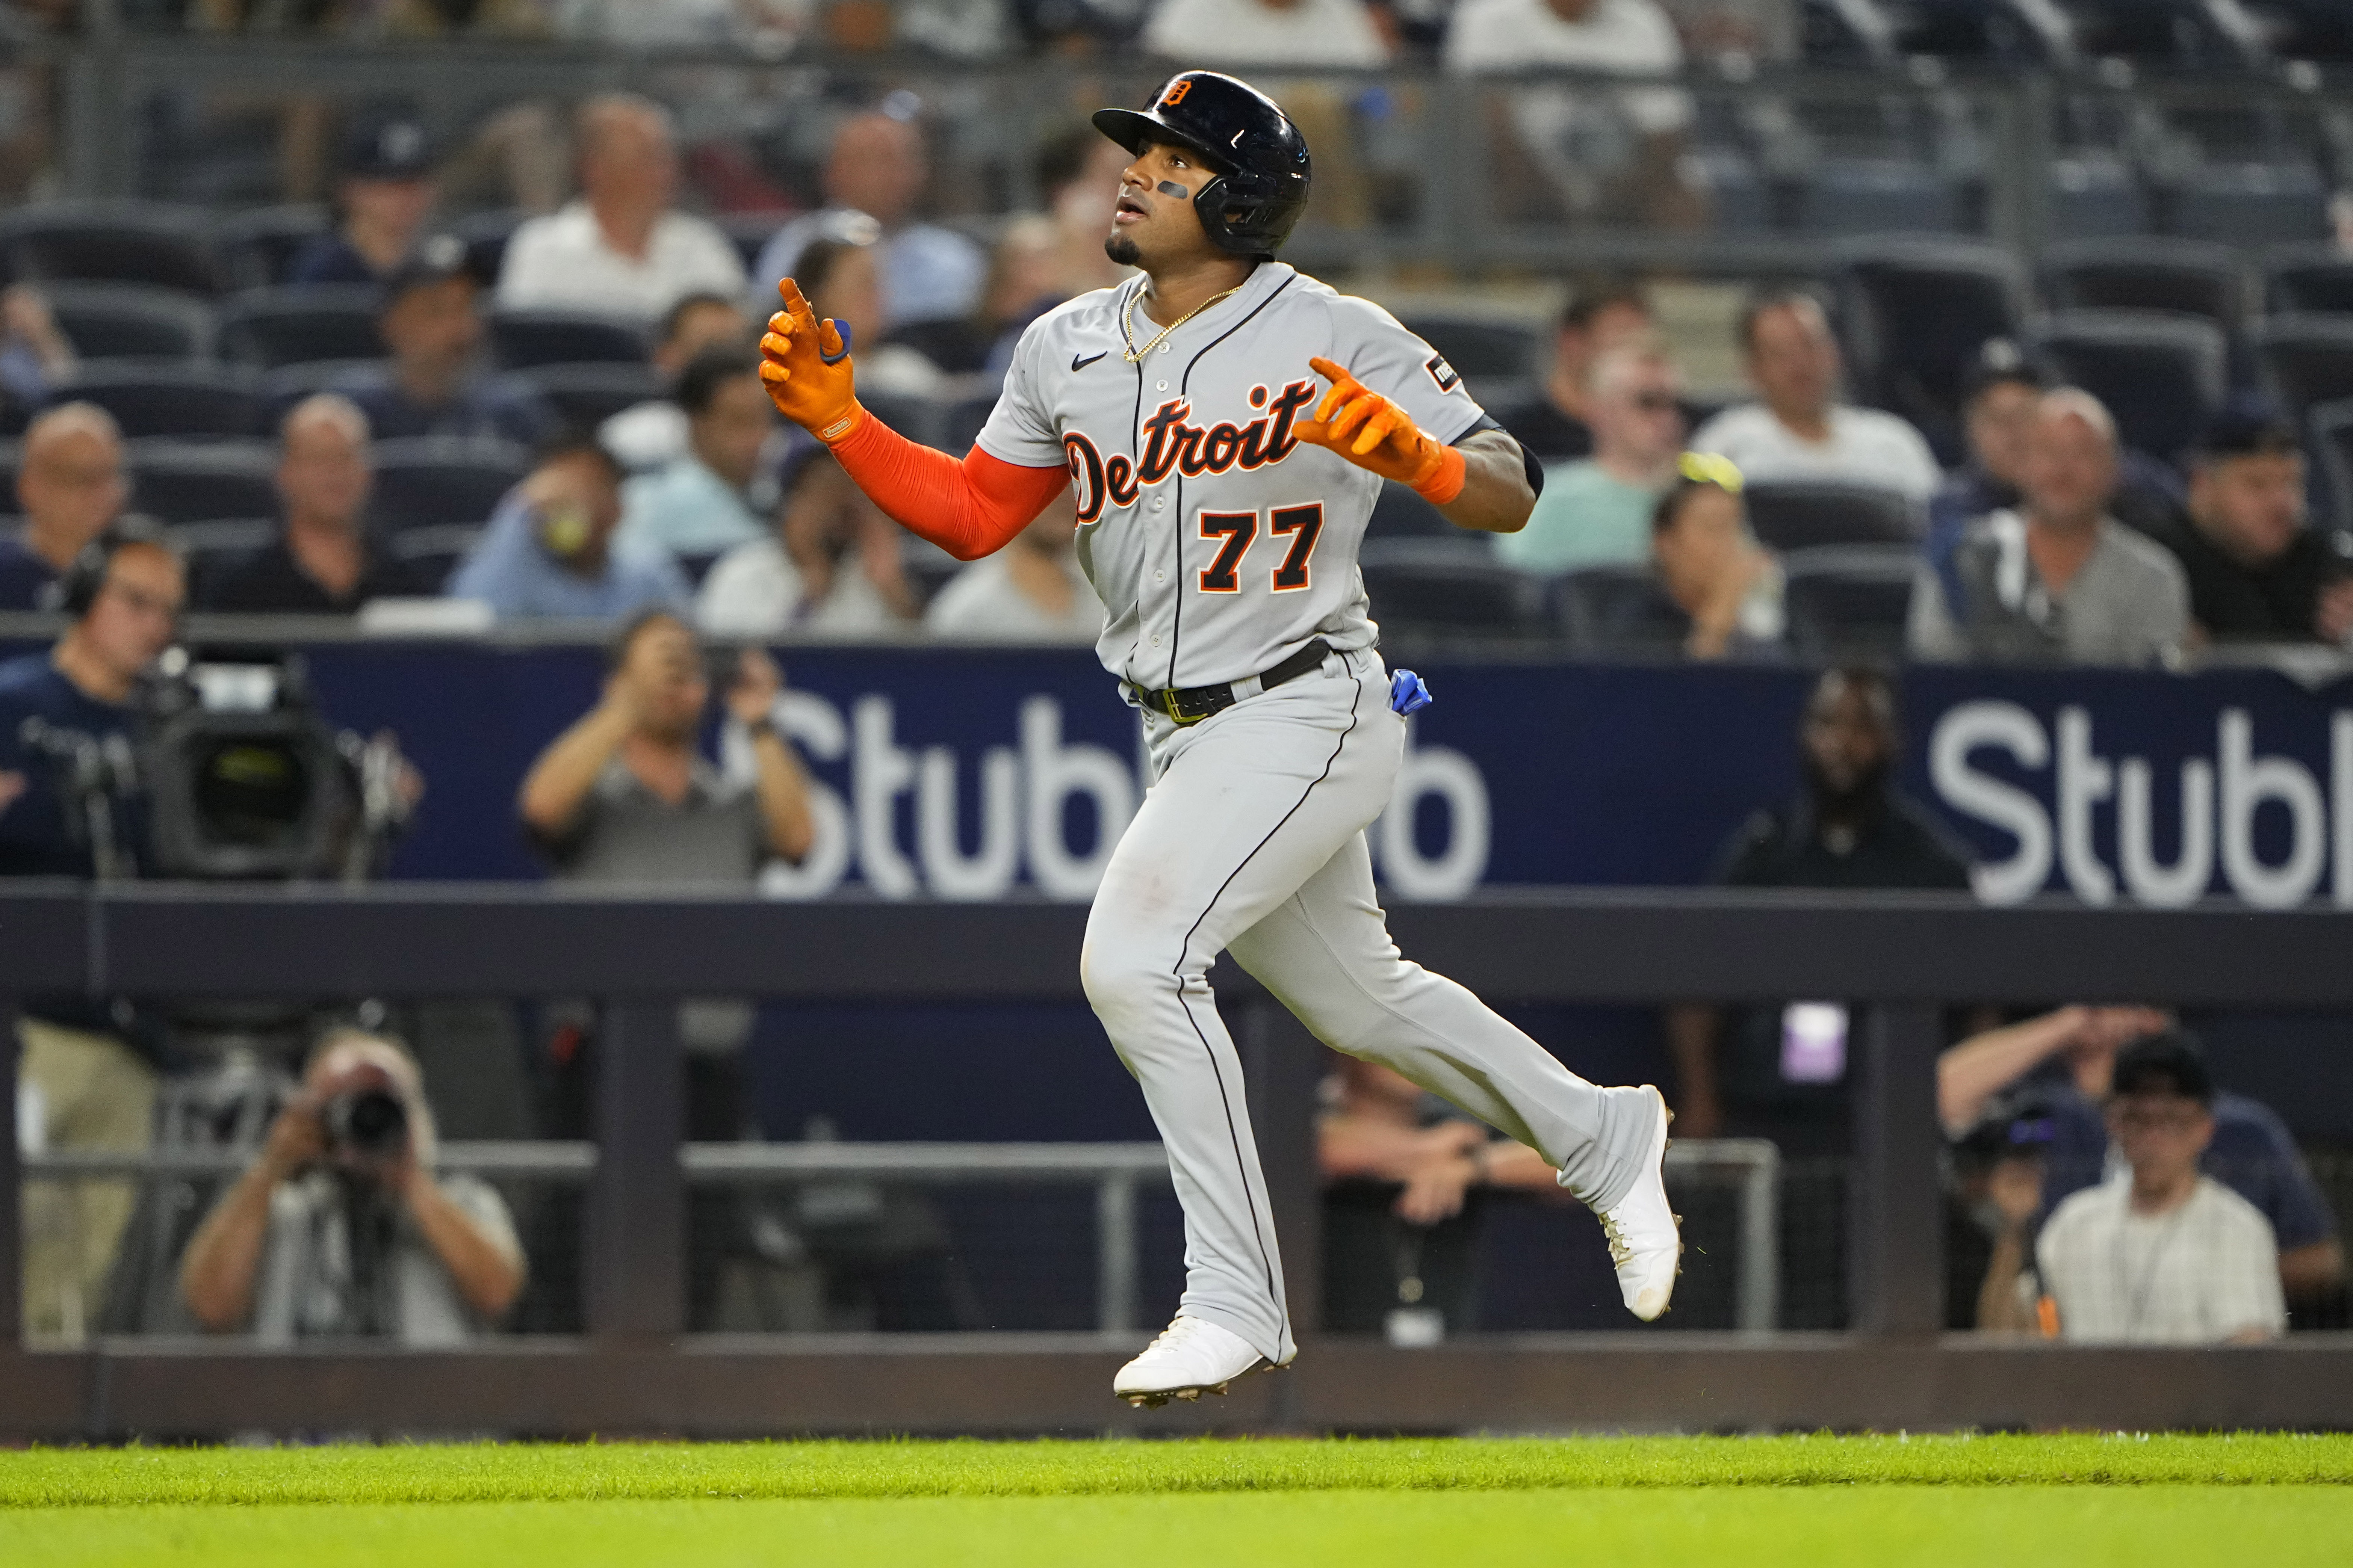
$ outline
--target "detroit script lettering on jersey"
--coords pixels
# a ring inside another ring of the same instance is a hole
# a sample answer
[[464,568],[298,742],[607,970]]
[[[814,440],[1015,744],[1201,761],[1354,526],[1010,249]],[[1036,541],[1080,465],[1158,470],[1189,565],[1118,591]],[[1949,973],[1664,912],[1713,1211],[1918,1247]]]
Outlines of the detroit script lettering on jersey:
[[1328,449],[1298,441],[1295,429],[1328,387],[1307,363],[1326,356],[1398,405],[1434,439],[1457,442],[1484,421],[1459,378],[1432,372],[1437,353],[1374,304],[1345,296],[1279,262],[1261,263],[1235,293],[1186,321],[1138,362],[1125,358],[1123,317],[1145,323],[1140,279],[1059,306],[1028,328],[978,445],[999,459],[1035,468],[1068,467],[1079,521],[1078,555],[1108,611],[1098,655],[1113,673],[1142,689],[1217,684],[1261,673],[1317,637],[1340,650],[1370,647],[1378,640],[1356,561],[1382,480]]
[[1264,411],[1244,425],[1222,422],[1205,427],[1190,422],[1194,405],[1181,397],[1163,403],[1143,425],[1146,438],[1140,459],[1117,452],[1106,460],[1082,431],[1064,437],[1081,524],[1095,522],[1108,500],[1123,507],[1134,504],[1141,488],[1158,484],[1175,471],[1188,477],[1224,474],[1232,468],[1253,469],[1284,460],[1300,444],[1292,430],[1296,419],[1311,410],[1321,390],[1311,378],[1292,383],[1272,397],[1264,384],[1252,386],[1247,397],[1251,408]]

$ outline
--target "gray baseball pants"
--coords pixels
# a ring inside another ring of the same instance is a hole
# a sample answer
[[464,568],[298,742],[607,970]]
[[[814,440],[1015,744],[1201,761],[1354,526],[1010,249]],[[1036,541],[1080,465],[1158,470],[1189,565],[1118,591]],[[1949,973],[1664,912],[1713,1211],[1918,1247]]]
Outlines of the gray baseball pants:
[[1374,652],[1333,654],[1321,668],[1187,728],[1147,711],[1146,739],[1154,782],[1108,865],[1091,912],[1082,962],[1086,994],[1124,1062],[1139,1081],[1166,1146],[1185,1216],[1187,1277],[1179,1311],[1225,1326],[1279,1364],[1294,1352],[1268,1196],[1247,1110],[1240,1061],[1205,976],[1225,950],[1332,1048],[1387,1065],[1546,1156],[1568,1189],[1592,1205],[1615,1205],[1637,1180],[1652,1124],[1640,1091],[1588,1084],[1461,986],[1404,960],[1386,930],[1364,831],[1389,802],[1407,726],[1389,708],[1386,670]]

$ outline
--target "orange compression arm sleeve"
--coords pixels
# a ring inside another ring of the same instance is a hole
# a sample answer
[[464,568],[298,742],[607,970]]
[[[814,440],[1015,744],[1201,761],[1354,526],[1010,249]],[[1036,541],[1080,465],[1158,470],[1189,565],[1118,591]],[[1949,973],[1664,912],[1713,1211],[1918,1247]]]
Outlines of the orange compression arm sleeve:
[[857,486],[894,521],[964,561],[976,560],[1002,547],[1039,515],[1070,480],[1064,468],[1039,468],[1007,463],[976,447],[961,462],[943,452],[907,440],[870,414],[830,449]]

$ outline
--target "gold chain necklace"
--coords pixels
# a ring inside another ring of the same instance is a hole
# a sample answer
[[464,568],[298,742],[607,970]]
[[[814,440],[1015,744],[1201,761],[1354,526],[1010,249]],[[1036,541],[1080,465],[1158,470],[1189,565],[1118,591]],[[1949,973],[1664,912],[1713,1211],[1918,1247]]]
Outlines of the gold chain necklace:
[[1169,337],[1174,331],[1208,309],[1238,292],[1241,285],[1237,285],[1208,299],[1162,331],[1141,349],[1135,347],[1132,331],[1132,315],[1143,291],[1140,288],[1131,294],[1122,316],[1123,336],[1125,345],[1123,352],[1124,362],[1132,364],[1139,363]]

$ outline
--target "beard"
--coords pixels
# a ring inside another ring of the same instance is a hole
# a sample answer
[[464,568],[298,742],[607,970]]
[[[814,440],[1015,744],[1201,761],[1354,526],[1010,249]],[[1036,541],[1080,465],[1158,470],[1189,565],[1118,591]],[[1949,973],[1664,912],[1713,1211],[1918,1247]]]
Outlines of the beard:
[[1845,781],[1833,781],[1809,757],[1803,767],[1805,778],[1820,816],[1849,821],[1867,815],[1883,799],[1892,766],[1885,761],[1863,768]]
[[1113,233],[1103,241],[1103,250],[1109,259],[1117,264],[1132,267],[1139,264],[1141,252],[1134,239],[1124,233]]

